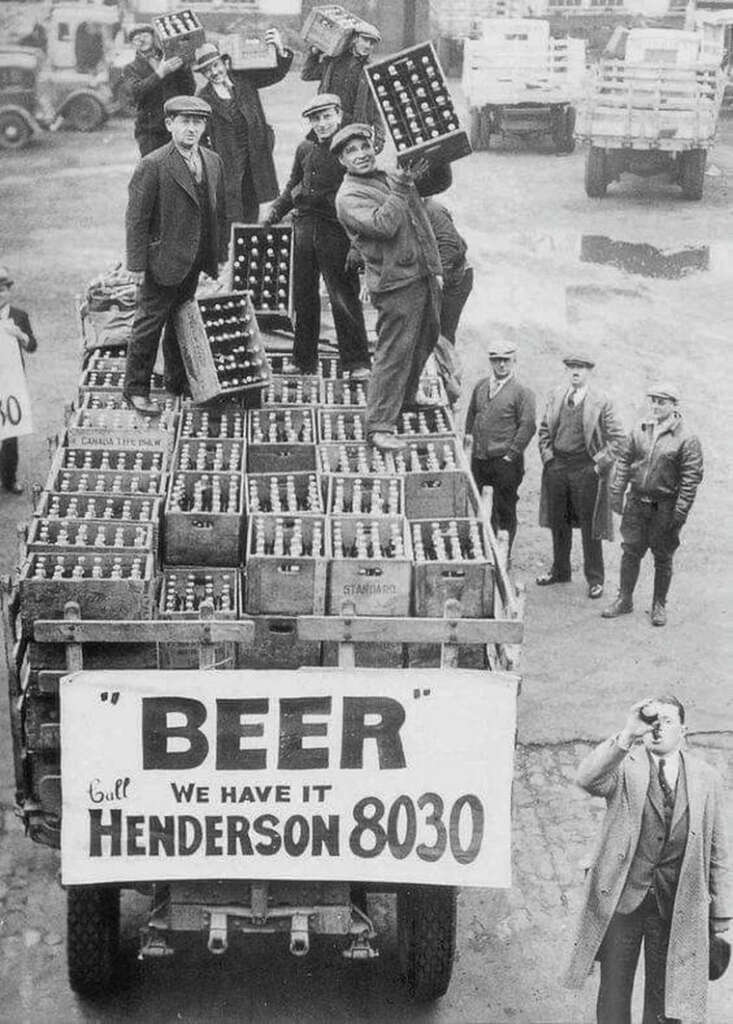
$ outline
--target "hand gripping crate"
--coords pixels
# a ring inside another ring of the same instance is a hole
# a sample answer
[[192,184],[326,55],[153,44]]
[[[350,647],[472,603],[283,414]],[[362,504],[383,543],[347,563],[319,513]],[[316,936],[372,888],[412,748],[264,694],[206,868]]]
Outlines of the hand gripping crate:
[[312,409],[304,407],[270,407],[259,410],[250,410],[248,414],[248,433],[247,472],[252,473],[283,473],[303,471],[314,471],[316,467],[315,427]]
[[320,392],[320,382],[317,376],[298,375],[294,376],[282,375],[273,375],[270,380],[266,389],[263,393],[263,405],[282,405],[315,406],[319,404]]
[[475,618],[490,618],[493,614],[493,563],[489,556],[482,523],[479,519],[453,518],[449,519],[411,521],[410,526],[414,559],[414,612],[419,617],[443,617],[446,599],[455,599],[459,602],[462,617]]
[[276,48],[273,44],[265,43],[262,38],[254,36],[247,36],[242,33],[231,33],[223,34],[208,32],[208,41],[218,43],[221,52],[229,57],[232,71],[245,71],[274,68],[278,65],[278,57]]
[[305,515],[254,515],[249,518],[246,554],[245,611],[249,614],[323,614],[325,605],[327,562],[327,540],[324,516]]
[[180,57],[188,64],[193,63],[196,49],[202,45],[206,40],[204,29],[196,14],[188,9],[160,15],[153,20],[156,36],[166,59]]
[[284,474],[247,474],[245,485],[245,505],[248,518],[257,514],[271,514],[291,516],[301,514],[324,514],[325,510],[320,477],[316,472],[296,472]]
[[150,525],[153,536],[153,550],[157,550],[162,497],[156,496],[109,494],[102,495],[90,494],[80,495],[50,491],[46,491],[41,494],[35,513],[40,518],[49,520],[80,519],[93,527],[99,524],[124,525]]
[[[237,619],[240,613],[241,600],[238,568],[177,566],[164,571],[157,618],[171,620],[198,620],[200,616],[200,605],[205,600],[211,600],[214,607],[214,619],[224,620]],[[199,667],[198,644],[166,643],[158,645],[158,661],[160,669],[195,669]],[[218,668],[236,668],[237,644],[230,642],[222,642],[215,645],[215,661]]]
[[175,314],[176,331],[192,397],[195,402],[205,402],[220,396],[234,395],[266,384],[271,373],[250,298],[246,292],[233,292],[197,300],[193,299],[178,307]]
[[29,555],[21,571],[19,585],[21,620],[25,634],[30,636],[35,619],[63,619],[66,602],[73,601],[78,602],[82,618],[99,619],[149,619],[153,611],[154,569],[152,552],[141,556],[112,550],[102,553],[100,563],[94,562],[94,557],[67,551],[61,554],[37,552]]
[[360,19],[339,5],[323,5],[311,9],[301,29],[301,37],[306,44],[316,48],[326,55],[332,57],[341,54],[350,43],[357,28],[362,23]]
[[329,570],[328,601],[328,614],[340,615],[344,602],[352,601],[358,615],[405,616],[410,615],[412,568],[410,540],[406,522],[403,517],[381,516],[377,517],[339,516],[329,516],[330,540],[332,554]]
[[164,561],[172,565],[217,565],[222,566],[239,565],[241,560],[241,540],[244,528],[243,499],[243,475],[239,473],[219,473],[177,472],[172,474],[164,513]]
[[334,474],[327,478],[329,487],[327,508],[330,515],[340,516],[351,515],[360,517],[391,516],[402,516],[404,511],[404,489],[403,480],[393,476],[366,476]]
[[365,68],[368,82],[397,150],[397,162],[399,167],[421,158],[426,160],[432,165],[450,162],[471,154],[472,149],[466,131],[460,127],[459,119],[433,45],[427,42],[409,48]]
[[177,414],[174,410],[167,410],[157,417],[144,416],[132,410],[119,408],[101,408],[84,405],[74,413],[68,425],[66,439],[69,447],[84,448],[123,449],[134,451],[152,451],[169,453],[173,447]]
[[293,318],[293,230],[291,226],[272,226],[233,224],[231,234],[232,272],[232,291],[247,290],[250,294],[252,306],[257,316],[278,315]]

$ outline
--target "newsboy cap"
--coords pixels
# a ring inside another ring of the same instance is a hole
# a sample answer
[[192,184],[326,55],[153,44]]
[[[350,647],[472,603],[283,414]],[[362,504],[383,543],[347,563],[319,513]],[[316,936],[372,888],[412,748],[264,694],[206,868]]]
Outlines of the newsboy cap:
[[155,35],[155,30],[153,25],[149,23],[138,23],[133,26],[128,33],[128,42],[132,41],[135,37],[135,36],[146,32]]
[[380,31],[373,25],[365,21],[360,20],[354,27],[354,33],[375,40],[378,44],[382,39]]
[[195,50],[193,70],[198,72],[202,71],[211,64],[223,56],[217,44],[210,42],[205,42]]
[[338,155],[349,141],[354,138],[361,138],[373,141],[373,134],[372,129],[369,125],[361,123],[352,123],[340,129],[334,134],[330,147],[330,151]]
[[653,383],[647,390],[647,396],[652,396],[670,399],[676,403],[679,402],[679,391],[676,386],[667,381],[659,381]]
[[307,118],[314,114],[330,107],[336,107],[341,108],[341,100],[338,95],[331,93],[323,93],[317,95],[310,100],[302,110],[302,117]]
[[576,365],[591,368],[595,367],[595,361],[586,353],[576,350],[563,357],[563,363],[567,366],[571,366]]
[[494,342],[490,345],[488,354],[490,358],[505,358],[513,355],[516,353],[517,349],[516,345],[504,339],[501,339]]
[[12,286],[14,282],[7,267],[0,265],[0,285]]
[[211,107],[207,102],[199,97],[193,96],[182,95],[172,97],[165,101],[164,106],[164,113],[166,117],[174,117],[179,114],[184,114],[193,115],[204,118],[208,118],[211,114]]

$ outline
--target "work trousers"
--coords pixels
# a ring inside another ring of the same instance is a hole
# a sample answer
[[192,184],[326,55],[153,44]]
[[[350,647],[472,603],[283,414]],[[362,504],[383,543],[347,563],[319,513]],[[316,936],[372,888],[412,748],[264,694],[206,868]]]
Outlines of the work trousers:
[[630,597],[638,579],[641,561],[649,548],[652,552],[655,568],[654,591],[653,600],[665,604],[673,569],[673,556],[680,543],[678,526],[674,524],[673,516],[676,499],[672,497],[655,499],[632,491],[627,498],[621,522],[622,552],[620,590]]
[[372,301],[378,312],[377,327],[378,338],[373,367],[368,389],[366,426],[368,435],[378,432],[394,432],[402,406],[414,404],[422,370],[439,337],[439,287],[434,277],[426,275],[398,289],[372,293]]
[[491,523],[494,533],[504,529],[509,534],[509,551],[516,535],[517,525],[516,507],[518,500],[518,488],[524,476],[524,464],[522,456],[508,461],[501,456],[484,459],[473,459],[471,466],[473,476],[479,491],[485,486],[491,486],[493,491]]
[[316,372],[318,368],[318,346],[321,324],[321,304],[319,292],[319,276],[323,277],[330,299],[342,367],[347,371],[370,366],[370,357],[361,301],[359,276],[357,270],[347,271],[344,266],[350,246],[348,238],[340,225],[315,216],[304,216],[295,220],[293,293],[295,320],[294,361],[304,373]]
[[573,522],[578,522],[581,532],[585,576],[589,585],[604,584],[604,570],[602,540],[593,537],[593,522],[599,482],[592,459],[584,451],[576,455],[567,456],[557,455],[545,468],[545,481],[547,489],[553,546],[553,562],[552,573],[558,580],[569,580],[571,576],[570,555],[571,551]]
[[137,309],[134,318],[130,343],[128,347],[124,385],[124,394],[128,396],[137,395],[149,397],[151,377],[155,363],[161,331],[163,332],[164,378],[165,387],[174,394],[185,394],[188,390],[188,382],[175,331],[173,318],[176,311],[184,302],[195,296],[200,269],[196,263],[183,281],[176,285],[166,286],[159,284],[148,271],[139,290]]
[[642,940],[644,944],[645,976],[644,1007],[642,1024],[681,1024],[678,1020],[667,1017],[664,1012],[666,963],[671,923],[660,916],[656,900],[651,892],[631,914],[614,913],[599,951],[601,974],[597,1003],[597,1024],[631,1024],[631,1001],[634,981]]
[[0,485],[7,489],[12,489],[16,483],[17,471],[19,458],[18,453],[18,441],[17,437],[11,437],[0,442]]
[[440,328],[442,335],[455,345],[457,329],[460,317],[466,302],[473,288],[474,276],[473,268],[467,267],[461,279],[456,284],[445,284],[442,290],[441,303]]

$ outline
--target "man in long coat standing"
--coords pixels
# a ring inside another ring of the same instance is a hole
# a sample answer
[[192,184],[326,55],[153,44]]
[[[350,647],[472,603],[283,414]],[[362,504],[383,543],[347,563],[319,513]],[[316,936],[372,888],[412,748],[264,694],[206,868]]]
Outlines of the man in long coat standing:
[[265,32],[265,41],[274,46],[277,52],[277,65],[273,68],[246,70],[232,70],[226,57],[214,43],[206,43],[196,51],[195,69],[209,80],[199,94],[212,109],[204,142],[218,154],[224,166],[227,222],[229,226],[236,222],[253,224],[259,222],[259,205],[277,198],[279,191],[273,156],[274,132],[266,120],[259,89],[276,84],[289,72],[293,59],[293,52],[284,47],[279,32],[275,28]]
[[571,575],[570,557],[573,526],[580,526],[585,574],[590,599],[602,597],[604,580],[602,540],[614,537],[609,481],[614,462],[621,452],[625,437],[624,430],[609,399],[589,385],[589,375],[595,364],[588,355],[581,353],[567,355],[563,360],[568,372],[568,382],[555,388],[549,395],[538,433],[538,440],[543,469],[539,519],[540,525],[552,529],[553,561],[550,571],[536,578],[537,585],[543,586],[570,581]]
[[705,1019],[709,964],[710,935],[727,930],[733,911],[733,896],[724,827],[721,782],[715,770],[683,749],[686,710],[674,696],[640,700],[632,707],[622,731],[597,746],[580,764],[575,781],[590,795],[604,798],[607,806],[600,843],[586,881],[586,898],[566,979],[568,987],[581,988],[596,958],[601,963],[601,977],[597,1003],[597,1024],[630,1024],[631,995],[642,939],[645,952],[645,989],[643,1024],[677,1024],[681,1020],[698,1024]]

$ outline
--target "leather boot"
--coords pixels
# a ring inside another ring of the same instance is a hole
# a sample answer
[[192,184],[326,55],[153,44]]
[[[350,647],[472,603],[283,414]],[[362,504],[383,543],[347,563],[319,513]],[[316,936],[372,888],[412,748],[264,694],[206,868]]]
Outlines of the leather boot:
[[651,622],[653,626],[665,626],[667,621],[667,617],[665,604],[663,602],[655,600],[653,603],[651,615]]
[[655,566],[651,620],[652,625],[657,626],[665,626],[667,621],[666,606],[666,599],[672,576],[672,569],[670,565]]
[[624,614],[632,613],[633,609],[633,602],[631,593],[620,591],[611,605],[607,607],[601,612],[601,616],[605,618],[614,618]]

